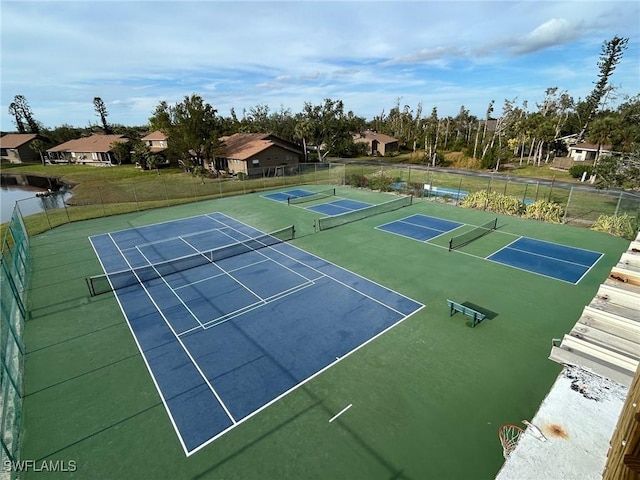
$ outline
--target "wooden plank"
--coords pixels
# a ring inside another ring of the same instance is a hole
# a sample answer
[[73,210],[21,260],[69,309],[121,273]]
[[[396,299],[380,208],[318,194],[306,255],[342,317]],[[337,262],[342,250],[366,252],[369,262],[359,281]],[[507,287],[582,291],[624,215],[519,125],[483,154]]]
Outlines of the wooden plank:
[[637,456],[640,445],[640,422],[637,416],[640,412],[640,367],[636,372],[630,387],[628,395],[622,410],[615,429],[610,441],[610,448],[607,457],[607,462],[603,474],[603,480],[638,479],[640,476],[637,472],[625,465],[625,456],[630,455]]
[[588,326],[592,326],[599,329],[621,337],[628,338],[640,342],[640,322],[635,321],[608,311],[596,309],[590,306],[586,306],[578,322]]
[[636,271],[629,268],[625,268],[617,266],[613,266],[609,275],[609,279],[614,280],[623,284],[627,284],[630,286],[640,287],[640,271]]
[[600,298],[595,296],[589,305],[589,306],[595,309],[609,313],[635,321],[640,323],[640,310],[637,309],[619,305],[614,303],[610,303],[607,299]]
[[635,310],[636,313],[640,319],[640,313],[638,313],[638,291],[627,291],[624,289],[605,283],[600,285],[596,298],[604,301]]
[[590,342],[623,354],[628,356],[633,359],[640,360],[640,337],[637,341],[614,335],[608,332],[589,326],[577,322],[573,329],[571,330],[570,335],[577,338],[586,340]]
[[621,263],[628,266],[633,268],[640,269],[640,254],[635,254],[626,252],[621,255],[620,262]]
[[595,358],[616,366],[627,371],[631,377],[638,366],[638,361],[625,355],[612,351],[582,339],[577,338],[569,335],[565,335],[559,348],[575,351],[578,351]]
[[597,360],[590,357],[579,352],[573,351],[569,351],[560,347],[553,346],[549,358],[549,359],[557,363],[565,365],[574,365],[612,380],[626,386],[631,385],[632,377],[627,371],[615,366],[606,364],[601,360]]

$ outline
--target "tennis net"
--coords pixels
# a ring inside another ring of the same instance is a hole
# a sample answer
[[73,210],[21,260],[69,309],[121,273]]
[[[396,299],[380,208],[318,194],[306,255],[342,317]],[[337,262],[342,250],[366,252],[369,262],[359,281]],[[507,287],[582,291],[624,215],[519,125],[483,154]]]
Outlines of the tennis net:
[[291,225],[277,231],[207,251],[174,259],[167,261],[135,268],[86,278],[91,297],[112,291],[143,283],[147,281],[173,274],[210,263],[214,263],[221,260],[275,245],[293,239],[295,235],[295,227]]
[[334,188],[329,189],[322,191],[316,192],[312,194],[298,197],[288,197],[287,200],[288,205],[304,203],[325,198],[336,195],[335,188]]
[[401,197],[378,205],[374,205],[361,209],[355,210],[338,215],[320,218],[315,221],[315,226],[317,231],[325,230],[349,223],[376,215],[393,211],[412,204],[413,195]]
[[466,245],[475,240],[487,234],[493,230],[497,229],[497,218],[496,218],[472,230],[457,236],[451,238],[449,242],[449,251],[462,246]]

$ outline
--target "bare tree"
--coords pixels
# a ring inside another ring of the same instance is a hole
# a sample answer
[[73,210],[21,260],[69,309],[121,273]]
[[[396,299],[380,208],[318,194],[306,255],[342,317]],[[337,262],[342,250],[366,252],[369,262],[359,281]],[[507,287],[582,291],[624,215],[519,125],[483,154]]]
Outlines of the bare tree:
[[580,141],[584,140],[587,129],[601,103],[602,99],[606,97],[611,88],[609,85],[609,78],[613,73],[628,45],[628,38],[621,38],[616,35],[610,40],[603,43],[600,58],[598,65],[599,69],[598,80],[592,92],[587,96],[586,101],[588,108],[588,115],[578,137]]

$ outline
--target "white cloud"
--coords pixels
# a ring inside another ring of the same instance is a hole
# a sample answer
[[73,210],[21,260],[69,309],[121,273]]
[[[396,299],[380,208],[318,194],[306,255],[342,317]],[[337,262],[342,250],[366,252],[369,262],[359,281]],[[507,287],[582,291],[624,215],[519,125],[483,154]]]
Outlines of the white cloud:
[[[480,116],[492,98],[498,101],[525,93],[526,85],[542,89],[555,85],[577,97],[592,87],[593,77],[568,66],[570,58],[597,58],[601,43],[616,34],[631,37],[630,48],[615,75],[637,90],[639,28],[637,21],[640,11],[637,2],[603,1],[584,2],[566,1],[475,2],[421,1],[342,1],[252,2],[200,1],[117,2],[3,1],[0,33],[1,63],[0,129],[9,130],[14,127],[6,109],[15,94],[25,94],[37,119],[49,127],[65,123],[82,125],[95,120],[92,98],[99,95],[109,106],[111,122],[127,124],[144,124],[160,99],[173,103],[192,93],[199,93],[222,113],[267,103],[300,111],[304,102],[320,103],[325,98],[342,98],[356,114],[370,118],[402,96],[416,103],[446,105],[453,111],[440,110],[441,114],[456,114],[462,103]],[[534,55],[549,48],[543,64]]]
[[537,27],[531,32],[512,46],[511,51],[517,54],[524,54],[564,44],[578,37],[581,29],[580,25],[573,25],[568,21],[564,19],[554,19],[549,20]]

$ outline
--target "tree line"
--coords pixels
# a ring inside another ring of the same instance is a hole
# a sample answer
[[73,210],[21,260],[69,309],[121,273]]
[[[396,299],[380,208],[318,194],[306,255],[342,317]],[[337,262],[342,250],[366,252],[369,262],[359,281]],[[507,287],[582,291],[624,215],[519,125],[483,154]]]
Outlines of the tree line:
[[463,104],[456,116],[441,116],[435,106],[427,116],[423,112],[423,105],[403,105],[400,97],[391,108],[368,120],[346,110],[342,100],[328,98],[318,105],[306,101],[301,112],[295,113],[283,107],[276,111],[261,103],[239,114],[233,109],[225,118],[199,95],[193,94],[172,105],[163,100],[155,108],[146,126],[132,127],[107,123],[107,108],[100,97],[94,97],[94,108],[101,123],[84,128],[76,128],[65,124],[47,131],[35,119],[24,96],[17,95],[9,108],[19,132],[41,133],[48,143],[56,144],[91,133],[118,133],[132,139],[133,145],[118,148],[115,154],[120,160],[133,151],[134,158],[146,165],[154,160],[139,138],[150,131],[161,130],[169,137],[169,153],[180,159],[187,168],[201,168],[207,160],[214,158],[220,146],[219,138],[239,132],[270,133],[289,141],[301,144],[305,153],[312,152],[306,161],[322,161],[329,157],[356,157],[364,154],[363,145],[353,141],[353,136],[369,129],[397,138],[401,152],[411,152],[418,162],[435,166],[445,164],[446,152],[462,152],[476,168],[497,169],[506,162],[531,163],[539,166],[550,161],[553,157],[566,155],[565,136],[574,135],[573,142],[586,141],[600,146],[609,145],[623,156],[606,161],[615,165],[603,165],[616,173],[606,185],[623,185],[629,178],[636,187],[640,184],[640,94],[624,98],[615,109],[608,106],[616,99],[616,89],[609,80],[626,49],[629,39],[616,37],[603,43],[598,65],[599,73],[593,89],[586,98],[576,100],[567,92],[555,87],[546,88],[542,101],[532,106],[526,101],[506,98],[499,112],[494,99],[489,102],[484,117],[473,116]]

